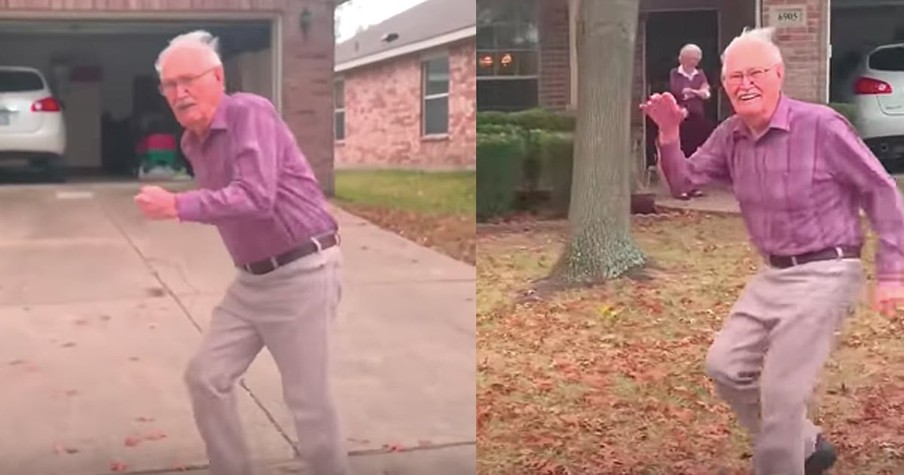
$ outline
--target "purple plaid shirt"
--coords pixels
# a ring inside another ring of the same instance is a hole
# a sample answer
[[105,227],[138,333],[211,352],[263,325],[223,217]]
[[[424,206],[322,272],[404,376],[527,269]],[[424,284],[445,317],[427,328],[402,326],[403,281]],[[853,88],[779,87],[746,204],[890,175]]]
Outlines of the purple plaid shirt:
[[236,265],[241,265],[270,258],[297,247],[311,237],[337,230],[337,223],[327,210],[325,198],[310,166],[296,143],[293,135],[270,102],[261,97],[244,92],[224,97],[213,118],[208,136],[202,140],[190,132],[183,134],[182,149],[191,163],[200,189],[177,194],[177,207],[180,220],[216,225]]
[[791,256],[841,246],[862,246],[863,238],[859,211],[864,210],[879,238],[877,257],[877,276],[880,281],[900,281],[904,276],[904,210],[901,196],[894,181],[862,141],[853,127],[839,114],[827,107],[799,101],[783,96],[765,134],[756,141],[737,115],[725,120],[695,154],[686,160],[677,142],[660,146],[662,172],[673,193],[679,194],[697,189],[711,181],[718,181],[732,186],[753,243],[765,255]]

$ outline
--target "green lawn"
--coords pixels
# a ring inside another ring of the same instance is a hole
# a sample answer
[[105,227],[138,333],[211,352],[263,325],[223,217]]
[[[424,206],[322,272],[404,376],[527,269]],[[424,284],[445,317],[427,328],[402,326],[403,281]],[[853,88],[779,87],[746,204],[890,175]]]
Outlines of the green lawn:
[[462,261],[474,264],[476,259],[476,223],[475,219],[476,175],[475,171],[433,172],[388,170],[338,170],[336,174],[335,204],[383,228],[394,232],[421,245],[432,248]]
[[338,170],[336,174],[336,197],[338,201],[361,205],[380,206],[423,213],[456,214],[475,215],[475,181],[476,175],[475,171],[431,172],[391,170]]

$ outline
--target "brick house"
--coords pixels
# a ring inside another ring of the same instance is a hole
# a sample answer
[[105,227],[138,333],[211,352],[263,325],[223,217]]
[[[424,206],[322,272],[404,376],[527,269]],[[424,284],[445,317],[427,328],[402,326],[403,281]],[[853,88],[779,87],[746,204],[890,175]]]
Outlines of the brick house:
[[337,167],[444,169],[470,168],[474,166],[476,141],[475,18],[473,6],[459,0],[427,0],[337,45],[334,88],[335,106],[335,154]]
[[207,29],[220,37],[228,88],[247,90],[265,95],[273,101],[291,127],[327,193],[333,192],[332,95],[334,32],[333,12],[338,0],[0,0],[0,64],[13,64],[36,67],[42,70],[57,93],[63,97],[70,131],[68,157],[73,167],[98,170],[103,168],[101,143],[111,135],[102,123],[106,120],[125,121],[127,129],[138,121],[141,114],[166,113],[156,88],[157,80],[153,65],[156,55],[172,36],[197,28]]
[[[639,103],[648,93],[664,90],[669,69],[676,65],[679,47],[689,42],[697,43],[704,51],[702,66],[718,94],[708,105],[710,118],[721,119],[731,114],[730,103],[721,91],[719,55],[730,40],[746,26],[774,26],[777,30],[777,41],[783,52],[786,68],[785,90],[792,97],[815,102],[844,101],[850,85],[844,75],[849,73],[853,62],[870,48],[883,43],[904,41],[904,0],[641,0],[636,44],[634,101]],[[478,109],[515,110],[538,106],[561,110],[573,108],[577,102],[574,27],[578,0],[478,0]],[[632,120],[636,130],[642,128],[643,117],[635,109]],[[516,66],[501,67],[501,59],[514,56]]]
[[[718,53],[743,27],[776,24],[779,10],[786,12],[779,24],[778,40],[786,56],[788,75],[787,90],[793,96],[816,100],[826,97],[827,34],[828,7],[826,0],[734,0],[730,2],[719,0],[642,0],[638,31],[635,73],[640,80],[635,94],[639,98],[658,81],[649,79],[650,68],[660,75],[675,64],[679,47],[688,42],[697,42],[705,50],[704,65],[713,83],[718,80]],[[492,65],[490,58],[508,53],[509,45],[501,45],[498,31],[510,28],[511,18],[517,18],[518,29],[532,32],[534,36],[529,47],[532,65],[528,73],[514,76],[516,82],[529,81],[531,85],[519,88],[533,94],[520,94],[520,99],[506,108],[513,109],[540,106],[558,109],[572,108],[577,100],[573,29],[578,0],[478,0],[478,64],[485,58],[487,65]],[[511,79],[495,70],[478,67],[479,90],[491,90]],[[798,15],[803,10],[805,17],[801,26],[782,27],[792,23],[787,14]],[[480,107],[485,110],[502,108],[483,100],[481,95]],[[513,17],[507,12],[516,7],[520,16]],[[663,64],[656,67],[651,60]],[[656,43],[647,47],[648,40]],[[672,49],[659,49],[670,45]]]

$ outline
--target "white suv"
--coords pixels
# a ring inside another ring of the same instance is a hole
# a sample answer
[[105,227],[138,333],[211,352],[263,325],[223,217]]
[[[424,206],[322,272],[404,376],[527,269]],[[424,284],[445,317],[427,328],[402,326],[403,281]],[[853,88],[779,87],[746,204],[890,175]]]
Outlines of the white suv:
[[63,181],[65,177],[65,168],[64,157],[66,145],[66,129],[60,102],[53,96],[45,78],[39,70],[23,67],[0,66],[0,160],[5,163],[12,161],[21,161],[46,172],[52,181]]
[[904,43],[881,45],[866,54],[853,85],[853,101],[856,111],[856,125],[864,141],[890,172],[892,168],[898,169],[904,164]]

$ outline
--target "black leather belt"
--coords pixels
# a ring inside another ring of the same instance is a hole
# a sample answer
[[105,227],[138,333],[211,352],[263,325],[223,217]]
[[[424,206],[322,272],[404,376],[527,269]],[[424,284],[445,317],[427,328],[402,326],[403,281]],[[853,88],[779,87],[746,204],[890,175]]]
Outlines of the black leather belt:
[[329,248],[339,244],[340,239],[338,233],[332,233],[313,237],[309,241],[291,250],[284,253],[265,260],[249,263],[239,267],[249,273],[256,275],[262,275],[273,271],[280,267],[312,254]]
[[841,246],[821,250],[793,256],[768,256],[766,260],[773,267],[783,269],[808,263],[830,260],[852,258],[860,258],[861,254],[861,247]]

